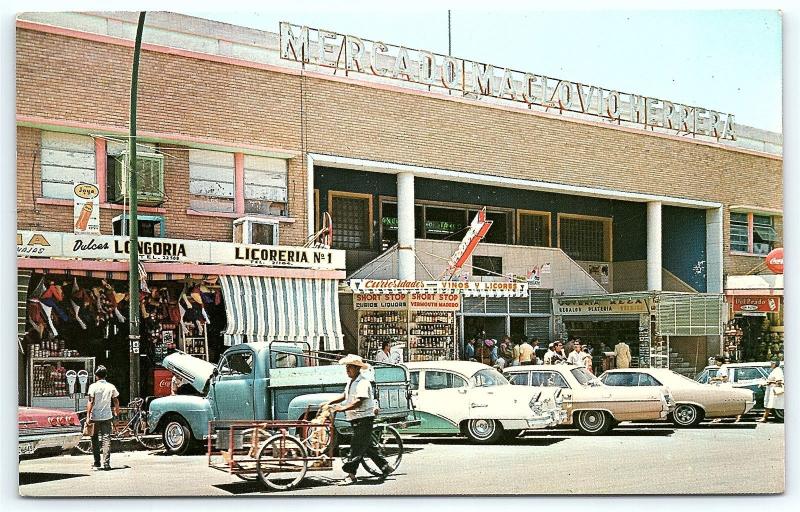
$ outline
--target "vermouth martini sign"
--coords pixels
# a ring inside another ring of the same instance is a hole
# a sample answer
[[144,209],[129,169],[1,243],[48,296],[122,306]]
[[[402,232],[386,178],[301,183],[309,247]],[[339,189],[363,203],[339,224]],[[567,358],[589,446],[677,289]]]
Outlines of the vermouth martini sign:
[[280,55],[282,59],[320,66],[409,82],[463,94],[490,97],[524,103],[528,105],[600,117],[619,123],[631,123],[647,128],[656,128],[694,135],[710,136],[720,139],[736,140],[735,116],[705,108],[586,84],[435,53],[304,26],[280,22]]

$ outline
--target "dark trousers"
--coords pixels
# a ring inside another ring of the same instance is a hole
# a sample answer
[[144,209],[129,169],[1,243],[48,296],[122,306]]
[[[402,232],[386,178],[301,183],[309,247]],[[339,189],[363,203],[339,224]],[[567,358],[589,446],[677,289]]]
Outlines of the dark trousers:
[[364,457],[368,457],[381,469],[388,467],[387,461],[378,453],[376,443],[377,440],[373,438],[372,433],[374,422],[374,417],[367,417],[352,421],[353,433],[349,452],[342,467],[343,471],[349,474],[355,474]]
[[94,464],[97,468],[101,466],[101,449],[102,451],[102,466],[110,466],[111,439],[112,427],[112,420],[103,420],[101,421],[94,421],[95,429],[92,438],[92,448],[94,460]]

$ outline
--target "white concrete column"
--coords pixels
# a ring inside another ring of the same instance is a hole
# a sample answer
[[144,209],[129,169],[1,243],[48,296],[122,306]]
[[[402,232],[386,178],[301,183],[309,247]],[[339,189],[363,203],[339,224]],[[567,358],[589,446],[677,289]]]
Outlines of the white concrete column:
[[723,259],[723,207],[706,209],[706,257],[707,293],[723,293],[724,289],[723,274],[724,270]]
[[655,291],[662,291],[662,203],[659,201],[652,201],[647,203],[647,282],[648,290]]
[[414,174],[410,172],[402,172],[397,174],[398,221],[398,253],[399,279],[414,280],[416,263],[414,254],[415,239],[414,178]]

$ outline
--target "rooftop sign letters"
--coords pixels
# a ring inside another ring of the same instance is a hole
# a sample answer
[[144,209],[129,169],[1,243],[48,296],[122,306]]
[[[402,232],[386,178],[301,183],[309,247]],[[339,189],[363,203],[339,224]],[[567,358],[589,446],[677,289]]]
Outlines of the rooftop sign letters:
[[[338,270],[346,268],[344,251],[327,249],[284,246],[272,246],[191,240],[140,237],[138,241],[140,260],[148,261],[234,265],[306,268],[321,270]],[[83,235],[55,232],[17,231],[17,257],[73,258],[107,260],[129,260],[130,242],[128,237],[103,235]]]
[[647,128],[657,128],[695,135],[701,135],[732,140],[736,139],[734,116],[699,107],[604,88],[454,57],[365,39],[354,36],[280,22],[280,54],[282,59],[399,80],[469,95],[498,98],[537,106],[605,118],[611,121],[637,124]]

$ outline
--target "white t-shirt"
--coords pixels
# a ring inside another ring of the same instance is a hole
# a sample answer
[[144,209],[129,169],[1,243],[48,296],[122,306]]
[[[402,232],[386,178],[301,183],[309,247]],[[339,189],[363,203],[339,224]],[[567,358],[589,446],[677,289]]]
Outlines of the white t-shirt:
[[587,353],[583,351],[579,352],[573,350],[569,355],[567,359],[567,363],[580,366],[584,366],[586,365],[585,361],[584,361],[586,357],[590,357]]
[[383,350],[379,350],[376,355],[375,357],[375,361],[377,362],[386,363],[392,363],[391,357],[391,353],[389,354],[385,354],[387,353]]
[[98,421],[110,420],[113,418],[112,409],[112,399],[118,397],[119,393],[114,385],[103,379],[96,382],[90,385],[87,394],[93,399],[92,416],[91,420]]
[[725,363],[718,368],[715,378],[719,380],[726,380],[729,378],[728,367]]
[[361,374],[347,384],[345,391],[345,405],[349,405],[359,399],[363,399],[358,407],[345,411],[346,419],[350,421],[366,417],[371,417],[375,415],[375,410],[376,406],[372,386],[368,378]]

